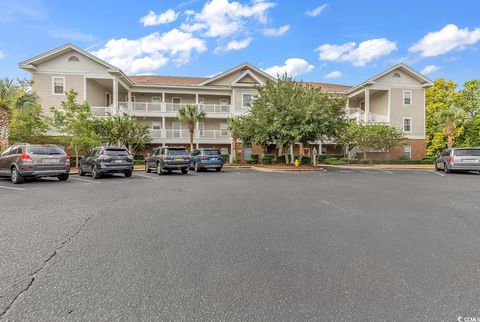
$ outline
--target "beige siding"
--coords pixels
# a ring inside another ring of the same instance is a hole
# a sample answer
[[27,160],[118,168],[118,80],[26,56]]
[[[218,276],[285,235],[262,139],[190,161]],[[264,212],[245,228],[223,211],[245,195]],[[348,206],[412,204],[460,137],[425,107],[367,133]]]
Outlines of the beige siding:
[[[236,78],[238,78],[243,71],[238,70],[226,75],[223,77],[207,85],[227,86],[231,84]],[[261,80],[265,82],[267,78],[261,74],[256,72],[256,71],[249,69],[249,71]],[[252,77],[248,76],[243,78],[243,82],[249,82],[254,81]]]
[[370,102],[369,111],[372,113],[382,114],[387,115],[388,113],[388,91],[380,91],[374,93],[370,95]]
[[[417,80],[406,73],[402,71],[397,69],[387,74],[380,78],[375,81],[375,86],[401,87],[420,87],[421,85],[418,80]],[[400,74],[399,78],[392,76],[396,73]]]
[[93,79],[87,79],[87,101],[90,105],[91,106],[107,106],[107,100],[106,95],[107,91],[112,96],[112,92]]
[[[37,65],[37,71],[42,72],[70,72],[93,73],[107,73],[107,67],[102,65],[79,53],[74,51],[71,51],[62,55]],[[72,62],[67,60],[72,56],[76,56],[80,60],[77,62]]]
[[[404,134],[408,137],[413,136],[416,138],[424,137],[425,133],[425,129],[424,125],[425,119],[424,108],[425,104],[424,93],[424,89],[412,89],[412,106],[403,106],[403,89],[397,88],[391,88],[391,124],[400,128],[403,129],[403,117],[412,117],[412,132]],[[408,88],[404,89],[408,91]]]
[[245,110],[243,107],[243,94],[246,93],[250,93],[257,96],[258,92],[256,89],[244,88],[236,88],[234,91],[234,96],[233,100],[234,104],[234,110],[237,111],[243,111]]
[[84,76],[82,75],[61,74],[61,73],[56,74],[32,73],[33,89],[39,97],[39,100],[43,110],[46,115],[51,115],[50,108],[53,106],[58,108],[62,105],[60,103],[66,99],[66,95],[53,95],[52,81],[52,77],[65,77],[65,91],[72,89],[78,92],[77,100],[80,102],[84,102]]

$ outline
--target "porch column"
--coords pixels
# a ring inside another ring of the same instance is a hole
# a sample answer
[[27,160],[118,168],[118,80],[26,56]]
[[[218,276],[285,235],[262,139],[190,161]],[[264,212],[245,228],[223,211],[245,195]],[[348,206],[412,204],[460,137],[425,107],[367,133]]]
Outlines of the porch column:
[[198,106],[199,100],[199,96],[197,92],[195,95],[195,102]]
[[365,123],[367,123],[369,119],[369,89],[365,89],[365,108],[364,119]]
[[166,129],[165,118],[163,115],[162,120],[162,135],[165,139],[166,137]]
[[118,114],[118,80],[116,76],[113,80],[112,93],[112,97],[113,109],[114,113],[112,114]]
[[132,109],[131,95],[131,91],[129,89],[128,94],[128,98],[127,98],[128,100],[127,105],[129,109]]
[[321,141],[318,145],[318,153],[319,155],[322,154],[322,143]]
[[229,159],[229,163],[233,163],[233,162],[235,158],[236,151],[235,150],[235,146],[233,142],[233,140],[231,141],[230,154]]

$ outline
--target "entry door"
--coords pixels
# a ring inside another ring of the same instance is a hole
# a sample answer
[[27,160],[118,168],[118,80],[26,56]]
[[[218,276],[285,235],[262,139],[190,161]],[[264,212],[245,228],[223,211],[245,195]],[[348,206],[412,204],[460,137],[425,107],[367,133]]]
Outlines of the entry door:
[[244,148],[243,152],[243,156],[244,160],[245,160],[249,159],[252,153],[252,152],[251,148]]
[[175,138],[181,138],[182,123],[180,122],[172,122],[173,136]]

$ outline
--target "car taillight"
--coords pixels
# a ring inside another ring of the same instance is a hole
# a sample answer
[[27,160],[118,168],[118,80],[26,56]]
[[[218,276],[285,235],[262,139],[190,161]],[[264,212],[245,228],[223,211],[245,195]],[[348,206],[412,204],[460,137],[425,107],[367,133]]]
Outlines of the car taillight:
[[207,158],[204,156],[200,156],[200,160],[204,160]]
[[66,162],[70,162],[70,156],[66,156]]
[[21,156],[20,156],[22,160],[23,161],[28,162],[32,162],[32,161],[29,154],[21,154]]
[[133,160],[133,156],[132,155],[128,155],[128,159],[131,160]]
[[109,158],[109,157],[105,155],[101,155],[97,158],[100,160],[105,160]]
[[454,161],[454,157],[452,156],[448,156],[448,161],[449,163],[453,163]]

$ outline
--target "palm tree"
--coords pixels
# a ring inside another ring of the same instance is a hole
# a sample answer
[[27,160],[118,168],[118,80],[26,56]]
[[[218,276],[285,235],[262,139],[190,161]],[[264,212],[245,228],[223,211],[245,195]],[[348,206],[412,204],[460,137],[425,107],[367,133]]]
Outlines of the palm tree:
[[196,123],[204,119],[206,115],[205,112],[200,110],[196,104],[188,104],[181,107],[178,111],[177,119],[186,125],[189,132],[190,144],[190,151],[193,151],[193,140],[195,129]]
[[15,109],[20,112],[26,112],[37,103],[37,99],[36,95],[28,91],[29,84],[28,82],[20,81],[16,84],[12,79],[4,78],[0,80],[0,151],[5,147],[9,146],[9,127],[12,113]]
[[438,115],[439,125],[447,139],[447,146],[450,150],[452,148],[454,140],[458,130],[463,126],[467,119],[467,115],[464,110],[456,107],[451,107],[446,109],[439,112]]

